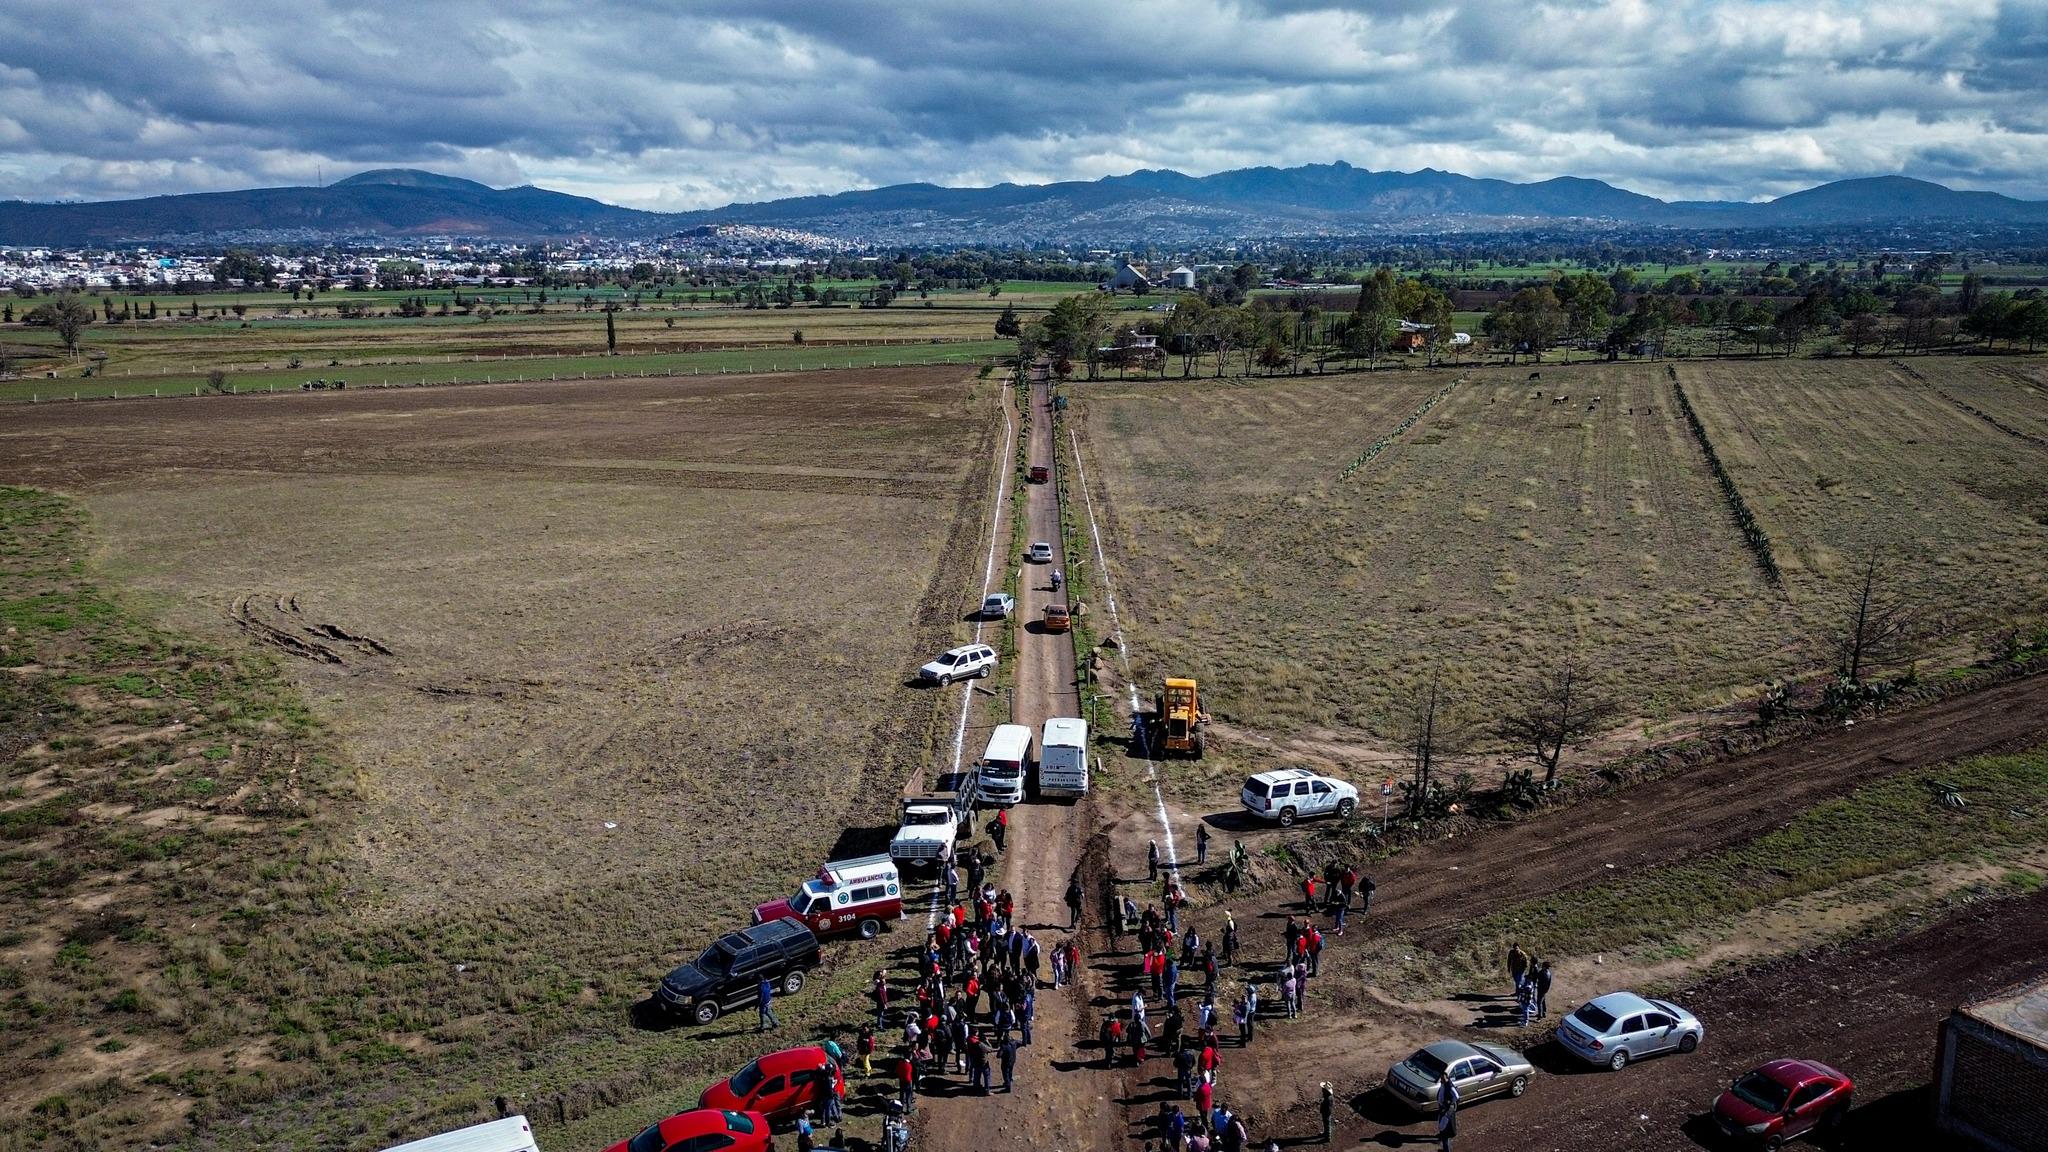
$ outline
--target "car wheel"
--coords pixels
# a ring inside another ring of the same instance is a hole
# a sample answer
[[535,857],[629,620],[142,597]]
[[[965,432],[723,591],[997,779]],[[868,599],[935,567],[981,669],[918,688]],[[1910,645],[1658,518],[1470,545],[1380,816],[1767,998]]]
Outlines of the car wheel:
[[1354,800],[1347,798],[1339,802],[1336,811],[1340,819],[1349,820],[1353,815],[1357,806]]
[[860,937],[865,940],[871,940],[877,937],[881,929],[879,921],[872,919],[865,919],[860,922],[858,930]]
[[985,678],[993,673],[993,665],[985,666],[977,673],[977,678]]
[[719,1007],[714,1001],[698,1001],[691,1009],[691,1016],[694,1022],[700,1026],[712,1024],[719,1016]]
[[1511,1098],[1520,1098],[1525,1092],[1529,1082],[1527,1076],[1518,1076],[1511,1082],[1508,1092]]
[[1629,1062],[1630,1056],[1626,1049],[1617,1049],[1608,1060],[1608,1067],[1613,1071],[1619,1072],[1625,1068]]
[[1283,827],[1292,827],[1296,821],[1297,815],[1296,809],[1290,806],[1282,809],[1278,818],[1278,823]]
[[1682,1037],[1678,1045],[1678,1051],[1683,1054],[1689,1054],[1695,1051],[1700,1041],[1698,1034],[1688,1033]]
[[1761,1145],[1765,1152],[1777,1152],[1783,1145],[1783,1137],[1775,1133],[1765,1138]]
[[789,971],[782,979],[782,992],[786,995],[793,995],[801,991],[804,985],[806,977],[802,969]]
[[950,686],[953,680],[951,674],[942,674],[939,678],[939,684],[942,688]]

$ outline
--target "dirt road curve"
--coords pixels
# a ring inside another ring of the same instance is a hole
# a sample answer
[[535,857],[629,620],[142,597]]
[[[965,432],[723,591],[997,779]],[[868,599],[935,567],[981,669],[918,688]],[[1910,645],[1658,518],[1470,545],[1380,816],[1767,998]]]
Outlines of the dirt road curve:
[[[1844,1131],[1841,1150],[1938,1149],[1927,1134],[1925,1083],[1931,1074],[1938,1025],[1952,1007],[2040,973],[2048,965],[2048,892],[2021,900],[1984,903],[1902,938],[1858,942],[1776,960],[1672,997],[1708,1022],[1707,1042],[1696,1055],[1655,1058],[1618,1073],[1582,1071],[1565,1062],[1552,1042],[1530,1053],[1542,1072],[1523,1100],[1491,1102],[1472,1107],[1462,1115],[1460,1146],[1475,1149],[1661,1149],[1716,1145],[1701,1118],[1727,1081],[1758,1063],[1779,1056],[1805,1056],[1844,1069],[1857,1084],[1856,1106]],[[1385,1129],[1369,1123],[1340,1144],[1372,1143]]]
[[1420,935],[1513,902],[1609,879],[1619,869],[1667,864],[1752,838],[1818,802],[1901,770],[1974,755],[2035,745],[2048,738],[2048,677],[2038,676],[2002,684],[1749,756],[1700,766],[1482,835],[1408,850],[1376,868],[1375,918],[1388,929]]
[[[933,1096],[920,1104],[918,1147],[935,1150],[1031,1149],[1035,1152],[1081,1152],[1109,1147],[1117,1122],[1098,1073],[1087,1068],[1076,1043],[1084,1039],[1081,992],[1071,988],[1057,992],[1042,988],[1037,1000],[1034,1044],[1020,1056],[1014,1094]],[[1018,649],[1014,664],[1014,721],[1037,730],[1048,716],[1081,715],[1074,674],[1075,656],[1071,634],[1046,634],[1040,626],[1045,604],[1060,601],[1049,588],[1051,571],[1064,569],[1056,485],[1038,484],[1027,488],[1027,541],[1051,541],[1056,553],[1052,565],[1025,565],[1017,600]],[[1092,802],[1075,805],[1031,802],[1010,810],[1009,847],[1000,866],[999,881],[1015,895],[1021,920],[1047,950],[1066,937],[1065,887],[1080,858],[1095,817]],[[1040,381],[1032,387],[1028,458],[1033,464],[1053,462],[1048,386]],[[987,728],[969,728],[969,755],[977,754]]]

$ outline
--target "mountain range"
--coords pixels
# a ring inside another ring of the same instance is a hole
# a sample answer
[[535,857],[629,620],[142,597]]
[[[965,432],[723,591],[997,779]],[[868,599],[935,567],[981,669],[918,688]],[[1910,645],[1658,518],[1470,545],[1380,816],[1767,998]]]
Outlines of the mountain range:
[[960,189],[920,183],[679,213],[649,212],[529,186],[498,190],[474,181],[408,169],[371,170],[325,186],[272,188],[81,203],[0,202],[0,244],[51,246],[154,241],[243,242],[444,236],[504,240],[653,237],[691,229],[736,224],[784,227],[841,239],[879,243],[1188,242],[1232,238],[1525,228],[1569,223],[1705,229],[1796,228],[1926,223],[1996,226],[2048,226],[2048,203],[1962,190],[1898,175],[1841,180],[1763,202],[1663,201],[1590,179],[1562,177],[1531,183],[1476,178],[1429,169],[1406,173],[1365,170],[1340,162],[1287,168],[1255,167],[1196,177],[1169,170],[1145,170],[1089,181]]

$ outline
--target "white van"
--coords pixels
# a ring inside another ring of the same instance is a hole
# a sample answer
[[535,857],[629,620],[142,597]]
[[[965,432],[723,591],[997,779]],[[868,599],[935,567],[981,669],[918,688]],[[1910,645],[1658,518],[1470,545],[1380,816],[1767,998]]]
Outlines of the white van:
[[538,1152],[528,1121],[522,1116],[517,1115],[429,1137],[390,1148],[385,1152]]
[[1008,806],[1022,803],[1024,795],[1032,735],[1028,727],[1016,724],[997,725],[991,735],[980,762],[977,798],[983,803],[998,806]]
[[1078,718],[1054,717],[1044,721],[1040,743],[1040,755],[1037,772],[1037,789],[1041,796],[1076,798],[1086,795],[1089,788],[1089,772],[1087,756],[1088,728],[1086,721]]

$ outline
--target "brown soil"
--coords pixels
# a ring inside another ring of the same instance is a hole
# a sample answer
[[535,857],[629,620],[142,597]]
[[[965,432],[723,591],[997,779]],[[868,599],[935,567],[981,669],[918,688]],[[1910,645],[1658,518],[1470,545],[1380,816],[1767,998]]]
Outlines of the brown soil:
[[[1095,1081],[1084,1046],[1092,1044],[1094,1017],[1087,1007],[1104,976],[1091,965],[1093,942],[1082,942],[1085,973],[1080,987],[1041,991],[1036,1003],[1034,1044],[1020,1055],[1015,1092],[987,1097],[935,1096],[921,1103],[917,1128],[922,1147],[934,1149],[1094,1149],[1114,1147],[1117,1114]],[[1074,805],[1037,801],[1011,808],[1008,846],[998,880],[1015,895],[1020,918],[1048,950],[1067,936],[1064,894],[1069,877],[1079,868],[1090,891],[1099,891],[1098,861],[1083,862],[1099,820],[1093,798]],[[1050,564],[1026,564],[1018,584],[1014,703],[1009,719],[1038,730],[1047,717],[1080,715],[1072,633],[1048,634],[1029,624],[1042,618],[1044,604],[1065,600],[1050,590],[1050,572],[1068,570],[1059,529],[1058,487],[1053,483],[1028,486],[1026,540],[1053,542],[1056,559]],[[1045,384],[1033,385],[1028,457],[1032,463],[1052,461],[1051,417]],[[969,728],[969,756],[988,730]]]
[[[1479,1105],[1461,1117],[1461,1131],[1479,1148],[1553,1149],[1602,1148],[1654,1149],[1717,1146],[1702,1119],[1729,1079],[1769,1059],[1791,1056],[1820,1060],[1846,1072],[1856,1084],[1855,1105],[1839,1146],[1844,1149],[1933,1148],[1924,1089],[1930,1076],[1937,1028],[1952,1007],[2042,973],[2048,961],[2048,892],[2023,899],[1978,903],[1902,937],[1868,939],[1781,958],[1674,993],[1672,998],[1708,1021],[1707,1042],[1696,1055],[1658,1057],[1617,1074],[1573,1068],[1551,1043],[1531,1051],[1540,1073],[1524,1100]],[[1357,1132],[1385,1135],[1368,1101]]]
[[1507,828],[1403,852],[1375,870],[1379,889],[1373,912],[1410,934],[1427,934],[1494,907],[1604,880],[1618,870],[1667,864],[1752,838],[1813,804],[1900,771],[1955,759],[2039,744],[2048,732],[2048,677],[2035,675],[1751,755],[1700,766],[1549,813]]

